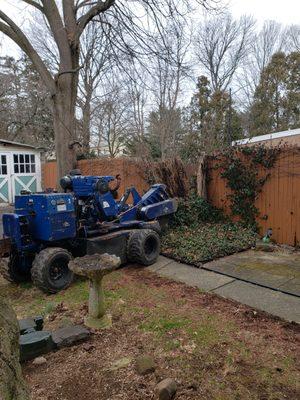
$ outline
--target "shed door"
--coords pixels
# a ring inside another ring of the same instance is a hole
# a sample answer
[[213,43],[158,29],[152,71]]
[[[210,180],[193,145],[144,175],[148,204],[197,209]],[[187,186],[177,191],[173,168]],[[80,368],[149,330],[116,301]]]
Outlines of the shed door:
[[37,190],[37,186],[36,155],[32,153],[13,153],[13,169],[12,178],[13,196],[19,195],[22,190],[30,191],[35,193]]
[[0,152],[0,203],[12,202],[11,192],[10,171],[10,154],[8,153]]

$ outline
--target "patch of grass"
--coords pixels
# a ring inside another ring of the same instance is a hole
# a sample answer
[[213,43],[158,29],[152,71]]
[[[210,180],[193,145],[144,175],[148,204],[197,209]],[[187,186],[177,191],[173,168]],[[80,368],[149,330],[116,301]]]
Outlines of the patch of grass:
[[189,328],[188,332],[193,339],[196,343],[198,345],[202,346],[206,346],[208,347],[218,342],[220,338],[220,334],[216,326],[210,323],[206,323],[199,325],[195,328]]
[[[172,376],[183,383],[184,394],[179,392],[180,397],[190,400],[201,398],[225,400],[238,399],[248,400],[275,399],[298,399],[297,384],[299,380],[296,346],[291,331],[288,336],[277,322],[265,320],[261,325],[256,319],[252,322],[244,318],[242,313],[230,313],[220,300],[200,293],[194,289],[183,288],[181,284],[167,282],[151,275],[146,271],[125,269],[106,277],[104,284],[106,302],[110,312],[114,318],[113,328],[92,337],[95,344],[94,353],[82,352],[81,357],[77,357],[79,350],[64,353],[64,357],[49,358],[49,369],[46,375],[39,369],[30,368],[26,373],[30,380],[35,398],[40,398],[34,391],[35,384],[52,389],[58,367],[66,374],[59,383],[63,388],[68,377],[73,383],[74,377],[69,365],[80,365],[80,378],[89,382],[94,369],[97,373],[96,383],[99,394],[105,385],[111,385],[111,381],[101,372],[105,363],[110,368],[113,361],[142,352],[153,355],[166,375],[172,371]],[[6,297],[10,298],[19,317],[51,313],[61,301],[67,306],[67,310],[53,313],[56,319],[46,318],[50,330],[73,323],[84,316],[86,308],[82,307],[88,301],[88,281],[78,280],[66,290],[55,295],[48,296],[31,286],[4,284],[0,288]],[[137,386],[128,380],[128,374],[121,369],[116,376],[121,382],[122,392],[115,392],[122,399],[125,392],[128,398],[135,398],[140,395],[145,397],[145,391],[136,393]],[[91,364],[90,356],[98,367],[88,371],[85,366]],[[188,387],[189,383],[194,384],[198,387],[197,391]],[[130,377],[135,378],[134,367],[128,366],[132,368]],[[274,332],[274,336],[270,339],[269,332]],[[278,330],[282,330],[280,335],[275,335]],[[38,375],[40,380],[33,381]],[[51,391],[52,398],[57,398]],[[106,342],[105,348],[100,347]],[[44,384],[46,378],[48,385]],[[206,301],[201,301],[207,296]]]
[[105,289],[104,292],[105,298],[107,302],[111,303],[122,298],[127,298],[128,296],[128,290],[124,288],[119,288],[121,289],[113,290]]
[[185,262],[197,264],[225,256],[249,248],[254,244],[256,235],[251,229],[244,227],[241,223],[224,222],[222,223],[206,223],[190,226],[183,226],[171,229],[162,237],[162,249],[164,254],[181,260]]
[[47,302],[43,309],[42,315],[46,315],[49,314],[55,309],[56,303],[52,302],[48,302],[48,304]]
[[166,339],[164,343],[164,350],[167,351],[172,351],[177,349],[180,348],[181,344],[179,340],[177,339],[172,339],[170,340]]
[[183,306],[187,304],[187,299],[183,298],[178,298],[180,299],[174,299],[175,304],[179,307]]
[[180,329],[185,328],[192,322],[186,318],[172,317],[157,317],[152,315],[144,322],[139,325],[139,329],[148,332],[153,332],[159,336],[162,336],[168,332],[175,331]]
[[294,367],[296,363],[294,358],[291,356],[287,356],[287,355],[283,358],[282,362],[283,368],[286,369],[292,368]]
[[81,304],[88,300],[89,291],[88,282],[87,280],[76,280],[72,285],[72,290],[66,290],[55,295],[55,299],[58,303],[63,302],[65,302],[71,309],[73,305]]
[[48,295],[35,288],[31,283],[21,284],[19,286],[11,284],[3,286],[3,291],[6,296],[9,297],[18,317],[20,318],[38,315],[46,315],[51,313],[59,303],[64,302],[69,309],[76,309],[80,303],[81,305],[88,300],[88,281],[76,280],[70,288],[54,295]]
[[31,289],[33,287],[33,283],[31,282],[21,282],[20,284],[20,288],[25,289]]

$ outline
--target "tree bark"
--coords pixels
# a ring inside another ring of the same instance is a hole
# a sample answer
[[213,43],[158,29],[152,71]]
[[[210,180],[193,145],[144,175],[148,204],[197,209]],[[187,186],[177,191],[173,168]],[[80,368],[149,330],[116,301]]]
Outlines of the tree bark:
[[55,140],[55,144],[57,163],[58,182],[61,177],[69,173],[72,169],[76,168],[76,146],[78,142],[76,127],[76,105],[78,85],[79,65],[79,45],[70,48],[72,56],[70,66],[69,64],[60,66],[59,72],[55,79],[56,91],[52,98],[53,102],[53,117]]
[[91,91],[88,91],[85,100],[85,102],[82,109],[83,114],[82,117],[82,153],[86,155],[90,152],[90,131],[91,111],[91,95],[92,95]]
[[[53,108],[53,112],[56,155],[58,168],[58,179],[69,172],[76,167],[76,145],[77,141],[76,128],[76,100],[78,87],[80,38],[87,25],[98,15],[105,12],[114,5],[115,0],[109,0],[90,2],[75,2],[75,0],[63,0],[60,8],[55,0],[22,0],[24,2],[40,11],[44,16],[50,29],[59,54],[59,70],[57,76],[53,77],[50,71],[29,40],[22,30],[10,17],[0,10],[0,30],[18,45],[28,56],[39,73],[49,91],[52,100]],[[87,8],[78,19],[77,14],[79,8],[86,5]]]
[[72,112],[72,103],[70,90],[66,86],[65,89],[59,88],[53,99],[53,119],[55,138],[55,144],[57,164],[58,181],[63,176],[67,174],[76,167],[75,138],[75,117],[74,119],[75,108]]
[[15,313],[8,303],[0,296],[0,400],[29,400],[29,394],[22,376],[19,360],[19,328]]
[[204,154],[203,153],[199,160],[199,162],[197,174],[197,195],[207,200],[207,162],[206,155]]

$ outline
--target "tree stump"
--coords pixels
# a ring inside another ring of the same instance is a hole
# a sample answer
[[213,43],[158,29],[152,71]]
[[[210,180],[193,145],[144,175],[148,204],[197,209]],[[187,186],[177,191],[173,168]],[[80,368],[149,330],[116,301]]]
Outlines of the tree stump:
[[117,268],[121,263],[120,258],[114,255],[104,254],[96,254],[92,255],[88,255],[74,259],[69,262],[69,267],[75,274],[87,277],[89,280],[89,298],[88,315],[85,319],[85,325],[90,328],[99,329],[110,327],[112,323],[111,316],[105,314],[104,295],[102,283],[103,277]]
[[29,400],[29,393],[22,376],[21,367],[19,361],[19,327],[17,319],[13,310],[9,304],[0,295],[0,400]]

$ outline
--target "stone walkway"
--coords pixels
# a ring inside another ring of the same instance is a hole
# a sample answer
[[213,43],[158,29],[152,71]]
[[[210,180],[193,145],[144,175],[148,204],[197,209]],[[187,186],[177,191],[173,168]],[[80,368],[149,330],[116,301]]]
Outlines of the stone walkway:
[[253,250],[248,250],[204,264],[203,268],[216,272],[247,282],[253,283],[265,287],[300,297],[300,252],[286,252],[280,251],[269,252]]
[[[197,268],[181,263],[175,261],[166,257],[160,256],[156,264],[146,268],[160,276],[182,282],[190,286],[196,287],[201,290],[211,292],[226,298],[232,299],[239,302],[269,313],[289,321],[300,323],[300,297],[282,292],[273,287],[273,289],[256,284],[231,276],[227,276],[221,273],[201,268]],[[203,265],[206,269],[207,264]]]

